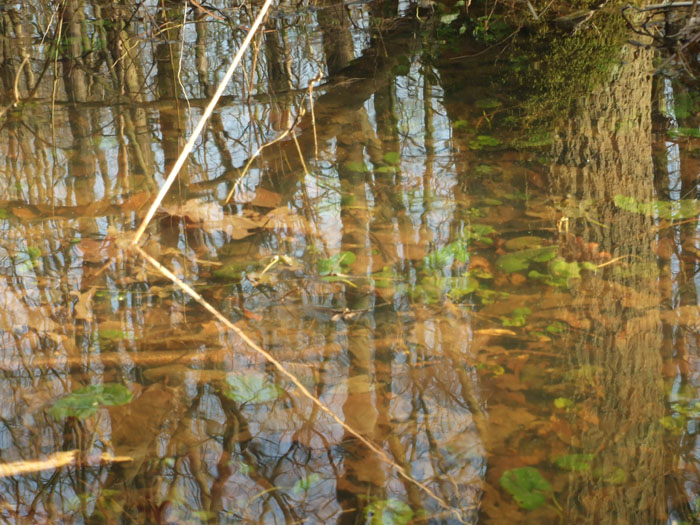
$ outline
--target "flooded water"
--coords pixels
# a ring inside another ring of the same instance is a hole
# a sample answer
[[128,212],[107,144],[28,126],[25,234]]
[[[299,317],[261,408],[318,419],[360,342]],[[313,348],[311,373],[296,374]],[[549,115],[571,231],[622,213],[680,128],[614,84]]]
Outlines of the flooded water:
[[[0,230],[0,517],[8,523],[117,523],[694,523],[700,515],[697,433],[700,427],[698,173],[700,96],[682,75],[654,75],[655,51],[632,42],[615,10],[603,11],[576,30],[519,28],[488,6],[437,5],[430,9],[388,2],[290,4],[274,7],[139,245],[234,324],[225,325],[128,245],[260,8],[216,0],[210,4],[70,1],[0,6]],[[241,338],[241,332],[273,358],[289,375]],[[303,394],[295,380],[324,406]]]

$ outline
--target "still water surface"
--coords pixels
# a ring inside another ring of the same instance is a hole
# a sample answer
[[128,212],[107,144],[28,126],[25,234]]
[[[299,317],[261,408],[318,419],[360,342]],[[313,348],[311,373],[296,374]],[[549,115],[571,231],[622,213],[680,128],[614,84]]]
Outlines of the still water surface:
[[[5,522],[127,523],[692,523],[700,513],[697,443],[700,402],[698,370],[698,98],[680,80],[653,76],[653,51],[620,43],[602,80],[561,104],[545,104],[553,88],[532,95],[522,83],[524,63],[540,63],[532,48],[484,51],[489,41],[477,29],[452,27],[437,15],[415,18],[415,8],[388,3],[324,4],[277,8],[239,71],[142,242],[145,251],[169,268],[280,362],[342,420],[387,453],[381,458],[301,394],[291,382],[127,246],[252,21],[252,11],[213,1],[216,11],[161,9],[155,2],[112,4],[67,0],[61,9],[2,7],[0,206],[0,515]],[[257,148],[278,138],[257,157]]]

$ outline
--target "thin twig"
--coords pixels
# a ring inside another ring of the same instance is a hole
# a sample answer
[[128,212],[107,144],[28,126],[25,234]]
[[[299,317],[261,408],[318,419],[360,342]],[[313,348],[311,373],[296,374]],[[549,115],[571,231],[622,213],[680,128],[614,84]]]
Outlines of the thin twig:
[[425,484],[417,480],[406,472],[404,468],[391,459],[385,451],[347,424],[328,407],[309,391],[297,377],[286,369],[277,359],[255,342],[243,331],[222,314],[193,289],[181,280],[163,265],[149,255],[139,246],[133,244],[129,246],[162,274],[172,281],[175,285],[210,312],[214,317],[237,335],[253,350],[262,356],[271,364],[285,377],[292,382],[302,395],[308,399],[340,426],[378,456],[383,461],[394,468],[401,477],[416,485],[446,510],[451,512],[461,523],[465,523],[457,510],[450,505]]
[[267,13],[273,0],[266,0],[237,53],[208,105],[205,109],[198,123],[164,183],[131,242],[131,246],[136,246],[159,206],[175,180],[186,159],[207,122],[240,62],[242,57]]
[[[295,144],[297,151],[299,155],[302,166],[304,170],[304,176],[309,175],[309,172],[307,167],[298,141],[296,136],[293,132],[292,134],[292,138]],[[300,113],[300,117],[304,115],[304,110],[305,109],[301,108]]]

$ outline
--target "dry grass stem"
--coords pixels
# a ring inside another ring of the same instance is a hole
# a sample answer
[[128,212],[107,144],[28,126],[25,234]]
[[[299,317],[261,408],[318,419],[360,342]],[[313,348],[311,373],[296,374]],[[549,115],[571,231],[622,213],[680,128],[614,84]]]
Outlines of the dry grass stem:
[[[81,460],[78,450],[57,452],[41,460],[29,460],[0,464],[0,478],[9,477],[51,470],[74,464],[81,464],[86,461]],[[96,462],[102,464],[120,462],[128,462],[132,461],[132,457],[120,456],[113,456],[107,453],[103,453],[95,458],[86,458],[88,463]]]

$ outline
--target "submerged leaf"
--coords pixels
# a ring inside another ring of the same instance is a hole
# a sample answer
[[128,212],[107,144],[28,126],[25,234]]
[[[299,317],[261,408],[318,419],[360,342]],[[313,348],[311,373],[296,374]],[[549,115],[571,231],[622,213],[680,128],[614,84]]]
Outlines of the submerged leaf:
[[594,454],[587,453],[589,454],[571,454],[557,457],[554,461],[557,466],[565,470],[574,471],[587,471],[591,470],[591,464],[594,458]]
[[234,373],[227,374],[226,379],[226,387],[223,392],[225,396],[239,403],[249,403],[256,404],[274,401],[279,397],[281,390],[275,383],[271,382],[268,376],[255,372],[251,372],[246,374]]
[[525,325],[527,321],[527,317],[532,313],[531,309],[527,307],[520,307],[513,310],[512,315],[509,317],[502,316],[500,318],[504,327],[521,327]]
[[340,272],[344,272],[346,268],[354,263],[357,257],[352,252],[344,251],[334,255],[326,259],[320,259],[317,263],[317,268],[320,276],[326,276]]
[[509,251],[516,251],[528,249],[539,248],[544,244],[544,239],[540,237],[530,236],[522,236],[507,240],[504,245],[505,249]]
[[695,199],[686,199],[674,201],[669,201],[657,200],[645,202],[639,201],[633,197],[621,195],[616,195],[614,199],[615,204],[620,208],[627,211],[668,220],[677,219],[685,219],[697,217],[700,212],[700,202]]
[[404,525],[410,522],[413,517],[413,511],[407,504],[399,500],[391,498],[386,500],[376,501],[370,504],[366,509],[366,516],[370,525]]
[[497,261],[497,265],[506,273],[512,273],[526,269],[534,262],[547,262],[555,257],[558,249],[556,246],[548,246],[548,247],[528,249],[506,254],[500,257]]
[[53,406],[49,411],[51,415],[59,419],[72,416],[82,419],[93,415],[100,407],[109,406],[117,406],[126,404],[131,401],[133,396],[130,390],[123,385],[115,383],[108,383],[99,385],[91,385],[77,390],[65,397],[55,402]]
[[476,139],[469,142],[469,148],[473,150],[480,150],[486,148],[495,147],[500,145],[501,141],[494,137],[486,135],[479,135]]
[[499,481],[502,488],[512,496],[520,507],[527,510],[533,510],[538,508],[544,504],[549,496],[552,492],[552,487],[536,468],[532,467],[522,467],[509,470],[504,472]]

